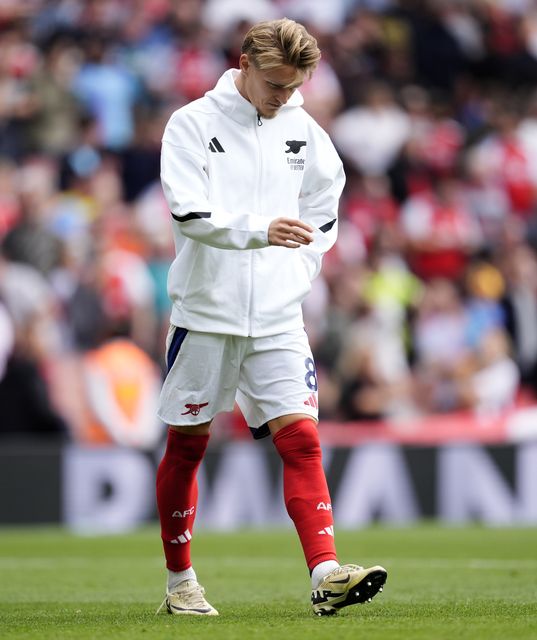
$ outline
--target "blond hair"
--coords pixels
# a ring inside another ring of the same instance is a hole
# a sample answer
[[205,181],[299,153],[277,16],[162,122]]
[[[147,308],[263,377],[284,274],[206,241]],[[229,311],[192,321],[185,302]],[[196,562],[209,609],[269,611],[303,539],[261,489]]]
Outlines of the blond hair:
[[306,29],[303,25],[287,18],[262,22],[255,25],[247,32],[242,45],[242,53],[247,54],[252,63],[260,70],[274,69],[283,65],[289,65],[308,76],[314,71],[321,57],[321,53],[317,45],[317,41]]

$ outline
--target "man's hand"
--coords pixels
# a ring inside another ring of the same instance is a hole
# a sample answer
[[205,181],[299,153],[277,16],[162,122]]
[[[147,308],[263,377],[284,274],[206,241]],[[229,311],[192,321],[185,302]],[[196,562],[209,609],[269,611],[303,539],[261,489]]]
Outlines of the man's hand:
[[309,245],[313,240],[313,228],[307,224],[298,219],[280,217],[272,221],[268,229],[268,239],[270,245],[287,247],[288,248],[297,248],[301,245]]

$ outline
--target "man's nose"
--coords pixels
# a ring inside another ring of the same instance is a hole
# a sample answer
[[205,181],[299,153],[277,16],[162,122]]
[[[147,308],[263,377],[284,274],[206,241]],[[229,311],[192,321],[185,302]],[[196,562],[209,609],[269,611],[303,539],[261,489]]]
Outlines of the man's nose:
[[294,90],[292,89],[282,88],[277,90],[277,98],[280,104],[286,104],[289,99],[291,96]]

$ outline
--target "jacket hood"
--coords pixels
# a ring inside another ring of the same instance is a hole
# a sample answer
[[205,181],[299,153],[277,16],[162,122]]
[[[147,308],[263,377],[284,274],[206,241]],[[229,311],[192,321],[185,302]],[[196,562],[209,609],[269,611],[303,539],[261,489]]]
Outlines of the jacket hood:
[[[256,114],[256,108],[240,94],[235,84],[235,80],[240,72],[238,69],[228,69],[220,78],[214,88],[205,94],[209,98],[215,101],[221,110],[238,123],[242,125],[249,125],[254,121]],[[296,89],[286,104],[281,107],[282,110],[290,108],[301,107],[304,101],[301,93]]]

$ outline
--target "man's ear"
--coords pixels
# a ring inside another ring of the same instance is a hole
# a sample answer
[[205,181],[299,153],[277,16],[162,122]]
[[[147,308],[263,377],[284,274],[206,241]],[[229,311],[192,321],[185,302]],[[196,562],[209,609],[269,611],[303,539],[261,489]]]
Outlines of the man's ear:
[[247,54],[243,53],[240,55],[239,62],[239,68],[242,72],[247,74],[248,71],[250,66],[250,62]]

